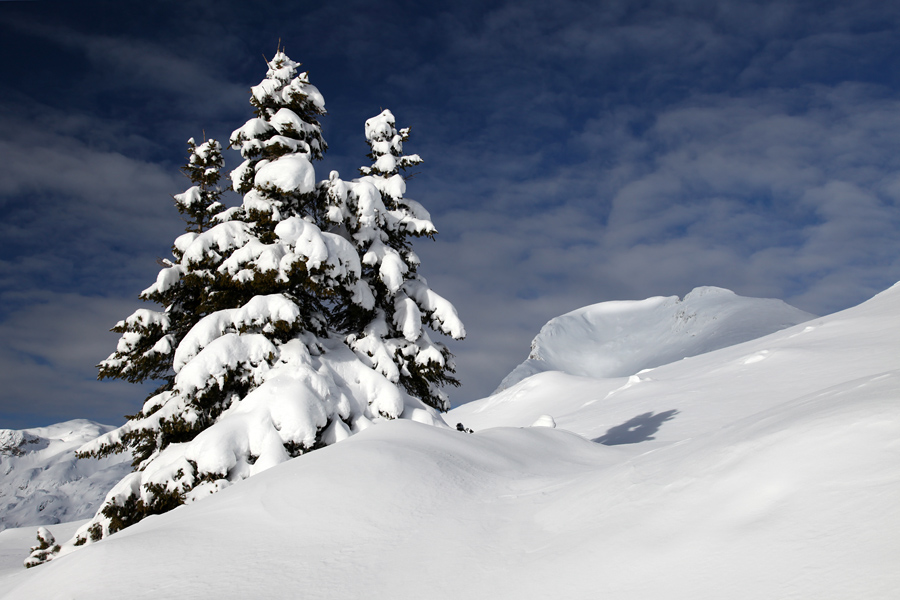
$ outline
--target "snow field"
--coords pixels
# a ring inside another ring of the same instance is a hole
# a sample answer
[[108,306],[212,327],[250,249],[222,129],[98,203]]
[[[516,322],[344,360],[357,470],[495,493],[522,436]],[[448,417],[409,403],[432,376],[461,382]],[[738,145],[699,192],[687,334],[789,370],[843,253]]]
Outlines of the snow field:
[[[307,598],[565,598],[626,597],[630,599],[895,598],[900,585],[900,469],[900,285],[861,306],[755,340],[625,377],[597,379],[558,372],[543,372],[491,397],[452,410],[446,419],[477,430],[474,435],[404,420],[390,421],[364,430],[341,443],[279,465],[197,503],[146,520],[115,535],[39,567],[0,578],[1,598],[120,598],[154,598],[166,593],[184,598],[302,597]],[[547,415],[558,427],[527,427]]]

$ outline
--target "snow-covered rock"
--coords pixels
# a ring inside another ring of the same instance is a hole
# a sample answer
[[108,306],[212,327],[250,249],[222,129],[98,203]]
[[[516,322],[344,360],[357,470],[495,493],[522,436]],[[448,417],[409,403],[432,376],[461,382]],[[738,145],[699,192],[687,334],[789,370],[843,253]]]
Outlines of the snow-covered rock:
[[494,393],[498,393],[535,374],[550,371],[560,371],[573,375],[598,378],[629,376],[644,370],[760,337],[809,320],[816,316],[795,308],[780,300],[742,297],[729,290],[715,287],[698,287],[681,299],[676,296],[651,298],[639,301],[617,301],[600,303],[581,308],[550,320],[534,339],[529,357],[505,378]]
[[22,430],[0,430],[0,530],[31,525],[48,525],[82,519],[92,516],[112,486],[131,470],[131,456],[123,454],[101,459],[76,459],[75,452],[78,447],[115,428],[86,420],[74,420],[49,426]]

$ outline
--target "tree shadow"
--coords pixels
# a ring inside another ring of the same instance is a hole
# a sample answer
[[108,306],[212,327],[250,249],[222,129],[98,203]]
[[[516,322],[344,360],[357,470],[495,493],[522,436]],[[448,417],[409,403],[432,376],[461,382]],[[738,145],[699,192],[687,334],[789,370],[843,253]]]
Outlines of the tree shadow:
[[654,414],[649,412],[636,416],[622,424],[611,428],[603,435],[593,440],[594,442],[605,445],[617,445],[638,443],[655,439],[653,435],[659,430],[663,422],[673,419],[679,411],[675,409]]

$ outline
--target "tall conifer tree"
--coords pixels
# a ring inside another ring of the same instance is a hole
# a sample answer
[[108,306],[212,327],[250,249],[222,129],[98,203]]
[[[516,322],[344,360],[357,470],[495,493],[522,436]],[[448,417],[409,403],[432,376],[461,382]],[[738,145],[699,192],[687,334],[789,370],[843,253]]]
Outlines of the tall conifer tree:
[[[133,381],[163,376],[164,384],[126,424],[84,449],[86,454],[101,455],[131,447],[138,471],[117,486],[86,533],[92,539],[102,538],[150,514],[159,513],[197,497],[198,489],[215,490],[249,474],[263,452],[250,447],[236,449],[215,435],[196,440],[263,384],[275,369],[296,362],[293,374],[309,375],[313,353],[321,353],[328,328],[326,302],[341,287],[352,287],[359,271],[358,260],[346,240],[320,231],[314,223],[322,213],[311,160],[320,158],[325,148],[317,117],[325,112],[321,95],[285,54],[279,51],[270,63],[266,78],[250,92],[256,115],[231,135],[231,145],[239,149],[245,161],[232,173],[233,188],[244,196],[241,206],[222,211],[216,186],[221,157],[218,144],[209,143],[194,149],[185,170],[196,185],[175,198],[179,211],[188,216],[188,232],[175,240],[175,262],[169,261],[153,285],[141,297],[165,305],[163,313],[140,312],[116,326],[123,334],[118,351],[101,365],[101,377],[123,377]],[[326,443],[323,437],[332,421],[351,418],[353,410],[334,399],[311,393],[298,402],[308,404],[306,414],[295,415],[295,427],[280,430],[280,443],[265,458],[272,463]],[[165,346],[166,353],[141,352],[153,339],[131,348],[136,328],[167,334],[156,346]],[[281,419],[270,416],[269,427],[276,429]]]

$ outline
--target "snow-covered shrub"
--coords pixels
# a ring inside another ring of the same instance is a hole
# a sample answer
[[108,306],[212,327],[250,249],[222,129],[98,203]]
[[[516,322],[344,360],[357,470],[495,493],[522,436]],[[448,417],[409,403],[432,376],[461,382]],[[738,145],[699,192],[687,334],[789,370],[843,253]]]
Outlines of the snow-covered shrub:
[[404,196],[405,183],[398,171],[421,160],[400,155],[408,130],[396,131],[389,110],[365,123],[375,165],[359,180],[344,183],[335,174],[318,184],[313,164],[326,150],[317,117],[325,113],[323,97],[281,50],[270,62],[266,78],[250,92],[256,115],[233,133],[229,142],[245,159],[231,174],[232,189],[242,195],[241,205],[226,210],[220,201],[221,150],[217,141],[189,142],[190,157],[184,170],[194,185],[174,199],[188,223],[187,232],[174,241],[173,255],[141,298],[162,305],[162,310],[140,309],[113,328],[122,334],[115,352],[99,366],[100,376],[137,382],[153,379],[162,383],[123,426],[80,448],[83,456],[100,456],[128,450],[133,453],[135,470],[111,489],[97,515],[80,529],[62,552],[103,538],[145,518],[197,500],[284,461],[341,440],[383,419],[407,418],[446,427],[438,411],[449,407],[439,385],[454,384],[452,357],[444,346],[429,339],[425,325],[459,339],[465,332],[452,304],[433,292],[416,272],[418,262],[408,238],[437,233],[426,210]]
[[36,536],[38,544],[30,548],[31,554],[24,562],[25,568],[31,568],[49,560],[53,554],[59,552],[60,548],[51,532],[46,527],[39,527]]

